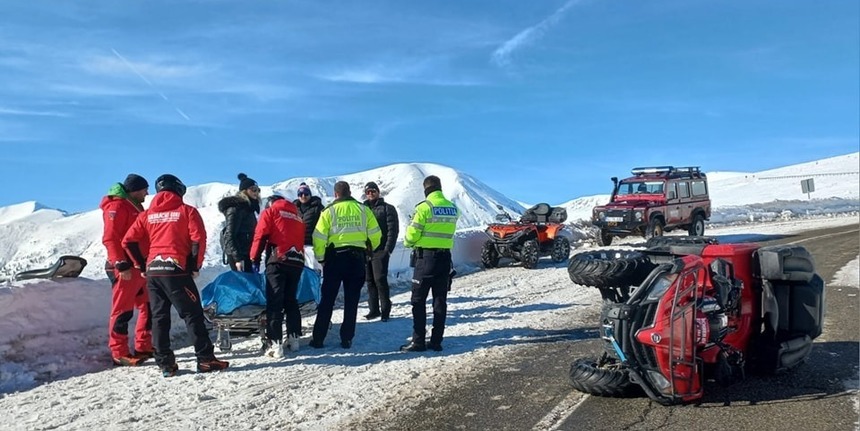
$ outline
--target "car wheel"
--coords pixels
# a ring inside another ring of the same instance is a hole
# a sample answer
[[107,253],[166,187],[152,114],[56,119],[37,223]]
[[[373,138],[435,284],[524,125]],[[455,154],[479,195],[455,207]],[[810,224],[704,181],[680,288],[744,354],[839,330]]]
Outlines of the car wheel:
[[606,229],[601,229],[598,235],[597,241],[599,246],[607,246],[611,245],[613,238],[612,234]]
[[690,236],[703,236],[705,229],[704,217],[700,214],[696,214],[693,218],[693,220],[689,228],[688,232]]
[[660,218],[654,218],[650,220],[650,221],[645,234],[645,238],[648,239],[655,237],[662,236],[664,235],[664,224]]

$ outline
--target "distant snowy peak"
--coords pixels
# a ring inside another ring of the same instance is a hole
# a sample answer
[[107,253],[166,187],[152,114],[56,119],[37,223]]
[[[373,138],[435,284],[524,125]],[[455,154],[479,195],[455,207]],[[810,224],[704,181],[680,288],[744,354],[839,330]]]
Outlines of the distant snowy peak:
[[35,201],[29,201],[0,208],[0,224],[5,224],[13,221],[24,222],[47,222],[64,216],[68,213],[64,211],[52,208]]

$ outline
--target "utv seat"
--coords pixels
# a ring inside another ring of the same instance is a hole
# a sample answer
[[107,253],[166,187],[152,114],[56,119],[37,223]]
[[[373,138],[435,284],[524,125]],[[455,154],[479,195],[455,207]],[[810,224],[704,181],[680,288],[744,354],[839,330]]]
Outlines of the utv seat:
[[78,256],[61,256],[51,267],[24,271],[14,274],[14,280],[41,279],[70,278],[78,277],[87,264],[86,260]]

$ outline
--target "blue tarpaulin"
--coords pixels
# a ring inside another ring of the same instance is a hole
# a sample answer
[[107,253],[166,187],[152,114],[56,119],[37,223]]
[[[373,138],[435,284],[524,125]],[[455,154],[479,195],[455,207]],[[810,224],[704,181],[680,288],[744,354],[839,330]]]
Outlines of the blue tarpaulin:
[[[216,314],[222,315],[231,313],[238,308],[247,305],[257,305],[266,306],[266,300],[264,275],[260,274],[232,271],[228,271],[221,274],[202,289],[201,296],[203,308],[209,307],[212,303],[216,303]],[[308,267],[304,267],[297,291],[296,297],[300,304],[313,301],[318,304],[320,300],[320,291],[321,279],[317,271]]]
[[212,304],[216,303],[216,314],[229,314],[239,307],[247,305],[266,305],[266,299],[263,274],[234,271],[227,271],[217,277],[203,289],[201,293],[202,304],[205,309]]

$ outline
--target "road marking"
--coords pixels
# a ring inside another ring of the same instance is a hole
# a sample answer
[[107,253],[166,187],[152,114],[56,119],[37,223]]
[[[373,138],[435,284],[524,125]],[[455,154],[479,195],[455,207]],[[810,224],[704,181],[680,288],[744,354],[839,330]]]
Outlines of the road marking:
[[571,389],[571,393],[566,397],[532,428],[534,430],[544,431],[549,430],[557,430],[575,411],[588,397],[588,395]]
[[787,244],[797,244],[803,242],[820,239],[836,236],[845,235],[847,234],[860,232],[857,228],[853,230],[847,231],[828,234],[807,238],[799,240],[786,243]]

